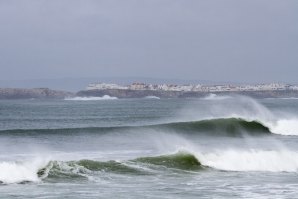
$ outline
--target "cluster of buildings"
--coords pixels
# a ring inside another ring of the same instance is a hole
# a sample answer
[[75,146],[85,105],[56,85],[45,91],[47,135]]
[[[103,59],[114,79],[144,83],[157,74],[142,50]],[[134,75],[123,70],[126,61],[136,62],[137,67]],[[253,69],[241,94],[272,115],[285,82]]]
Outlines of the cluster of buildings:
[[129,85],[124,85],[126,86],[116,84],[106,83],[92,83],[87,86],[86,90],[109,90],[113,89],[128,90],[151,90],[168,91],[201,92],[215,92],[238,91],[261,91],[294,90],[298,90],[298,86],[294,85],[277,83],[264,84],[248,85],[204,85],[200,84],[194,85],[190,84],[186,85],[166,84],[153,84],[137,83],[133,83]]

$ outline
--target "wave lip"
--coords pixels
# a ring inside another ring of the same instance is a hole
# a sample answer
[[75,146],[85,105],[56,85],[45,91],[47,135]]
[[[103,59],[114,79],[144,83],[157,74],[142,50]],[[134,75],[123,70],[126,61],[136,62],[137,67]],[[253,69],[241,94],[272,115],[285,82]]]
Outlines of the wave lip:
[[243,119],[239,118],[220,118],[216,119],[212,119],[190,122],[183,122],[162,124],[157,127],[165,127],[173,129],[179,132],[199,132],[203,134],[210,135],[220,135],[237,136],[241,136],[244,134],[254,135],[269,134],[271,133],[269,128],[261,123],[257,121],[247,121]]
[[114,100],[118,99],[117,97],[113,97],[108,95],[105,95],[101,97],[77,97],[69,98],[65,98],[65,100],[74,101],[90,101],[105,100]]

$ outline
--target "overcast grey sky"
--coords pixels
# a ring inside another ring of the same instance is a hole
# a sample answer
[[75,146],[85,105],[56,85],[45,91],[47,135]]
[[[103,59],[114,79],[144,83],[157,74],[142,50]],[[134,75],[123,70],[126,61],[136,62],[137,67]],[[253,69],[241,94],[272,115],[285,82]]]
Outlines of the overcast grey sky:
[[241,82],[257,82],[280,81],[292,83],[298,83],[298,0],[125,0],[0,0],[0,79],[28,79],[43,78],[120,76],[150,77],[178,79],[207,80]]

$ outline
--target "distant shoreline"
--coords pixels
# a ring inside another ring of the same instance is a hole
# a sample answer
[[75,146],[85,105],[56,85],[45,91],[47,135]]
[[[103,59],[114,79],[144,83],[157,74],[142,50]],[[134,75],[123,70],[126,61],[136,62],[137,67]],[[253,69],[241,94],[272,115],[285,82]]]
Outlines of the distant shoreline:
[[213,92],[195,91],[197,92],[191,91],[163,91],[141,90],[132,90],[112,89],[108,89],[106,90],[87,90],[79,91],[75,96],[84,97],[101,97],[105,95],[120,98],[118,99],[125,98],[143,98],[149,96],[155,96],[161,98],[199,98],[208,96],[211,94],[215,94],[220,96],[223,95],[243,95],[255,98],[298,98],[298,91],[294,90],[270,91],[231,91]]
[[69,91],[54,90],[47,88],[34,88],[30,89],[24,88],[0,88],[0,100],[4,100],[23,99],[63,99],[67,97],[74,97],[76,93],[68,92]]
[[242,95],[260,99],[263,98],[298,98],[298,90],[293,90],[259,91],[229,91],[215,92],[193,91],[178,91],[138,90],[109,89],[103,90],[83,90],[76,93],[72,92],[58,90],[54,90],[47,88],[35,88],[31,89],[15,88],[0,88],[0,100],[26,99],[61,99],[77,97],[98,97],[109,96],[121,99],[128,98],[144,98],[150,96],[154,96],[158,98],[200,98],[209,96],[211,94],[215,94],[219,96],[228,95]]

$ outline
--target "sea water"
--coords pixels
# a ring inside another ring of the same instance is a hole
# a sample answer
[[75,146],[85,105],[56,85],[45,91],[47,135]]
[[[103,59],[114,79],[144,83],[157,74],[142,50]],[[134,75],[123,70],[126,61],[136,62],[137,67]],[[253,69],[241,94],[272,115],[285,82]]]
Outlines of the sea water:
[[298,198],[298,99],[266,99],[258,100],[242,96],[221,96],[211,95],[200,99],[160,99],[154,96],[142,99],[119,99],[111,97],[97,98],[78,98],[62,100],[4,100],[0,102],[0,198],[292,198]]

